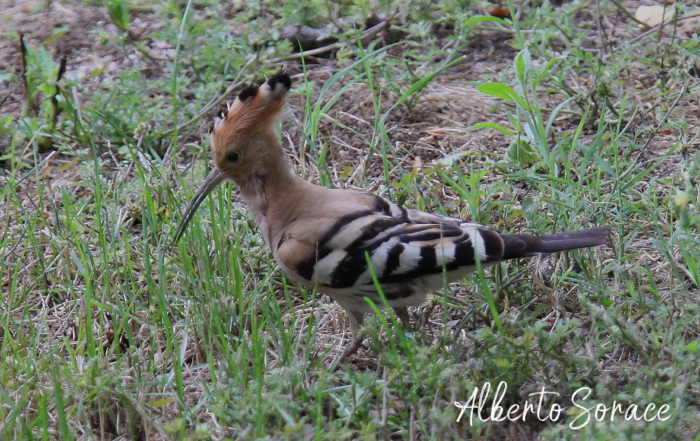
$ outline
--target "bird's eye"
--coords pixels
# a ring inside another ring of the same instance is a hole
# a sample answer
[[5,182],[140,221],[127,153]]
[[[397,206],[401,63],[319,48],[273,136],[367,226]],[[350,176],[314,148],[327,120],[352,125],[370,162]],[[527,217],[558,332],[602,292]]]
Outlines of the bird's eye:
[[237,162],[239,159],[239,154],[236,152],[229,152],[227,155],[227,160],[230,162]]

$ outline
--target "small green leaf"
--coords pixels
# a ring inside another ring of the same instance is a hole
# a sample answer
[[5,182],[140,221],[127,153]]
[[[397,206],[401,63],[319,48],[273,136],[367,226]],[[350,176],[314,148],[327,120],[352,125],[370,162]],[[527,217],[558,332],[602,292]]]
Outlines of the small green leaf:
[[53,29],[52,31],[52,35],[50,36],[45,40],[44,39],[44,44],[50,43],[57,40],[63,36],[69,29],[68,25],[64,24],[61,26]]
[[512,368],[516,365],[513,362],[507,359],[503,358],[496,358],[495,360],[494,358],[494,363],[498,366],[502,368]]
[[108,12],[114,23],[117,27],[123,31],[126,31],[130,22],[129,10],[126,4],[123,0],[109,0],[107,4]]
[[11,73],[3,71],[0,71],[0,83],[4,82],[5,81],[12,81],[13,77],[15,76],[11,74]]
[[540,160],[539,156],[535,151],[530,143],[521,138],[522,139],[514,139],[507,150],[506,155],[520,166],[523,167],[534,163]]
[[479,22],[495,22],[508,26],[512,25],[510,21],[505,20],[492,16],[476,15],[463,23],[463,28]]
[[150,402],[149,405],[154,408],[159,408],[164,406],[168,404],[173,401],[172,398],[164,398],[160,399],[157,399]]
[[94,69],[90,72],[90,78],[96,77],[102,74],[107,67],[108,65],[106,62],[102,67]]
[[537,206],[535,201],[532,197],[526,196],[523,200],[521,204],[524,211],[529,214],[533,213],[536,210]]
[[516,57],[514,65],[515,72],[520,80],[521,85],[525,85],[528,75],[529,77],[529,72],[531,61],[530,55],[528,49],[523,49]]
[[614,305],[614,302],[611,300],[607,298],[602,298],[601,301],[602,305],[606,307],[609,307]]
[[516,102],[514,98],[516,95],[515,91],[509,86],[503,83],[487,83],[476,87],[480,92],[515,103]]
[[698,353],[700,349],[700,340],[695,340],[693,341],[687,345],[686,345],[684,349],[688,352],[694,353]]
[[473,130],[489,128],[496,130],[506,135],[514,137],[515,133],[503,126],[499,124],[490,122],[485,122],[483,123],[479,123],[475,124],[468,129]]
[[340,179],[344,179],[348,177],[353,173],[354,169],[353,167],[345,167],[342,173],[338,176]]
[[503,83],[487,83],[477,87],[477,90],[485,94],[506,100],[513,103],[517,103],[525,109],[529,111],[529,107],[525,101],[509,86]]
[[510,217],[509,215],[507,219],[510,223],[516,220],[525,216],[525,211],[521,209],[516,209],[511,212]]
[[186,427],[186,421],[182,418],[177,417],[173,420],[172,424],[167,424],[167,423],[163,426],[166,432],[172,433],[176,433],[181,431],[185,429]]
[[474,188],[478,188],[480,180],[489,173],[488,170],[483,170],[473,171],[469,176],[468,181],[471,187]]

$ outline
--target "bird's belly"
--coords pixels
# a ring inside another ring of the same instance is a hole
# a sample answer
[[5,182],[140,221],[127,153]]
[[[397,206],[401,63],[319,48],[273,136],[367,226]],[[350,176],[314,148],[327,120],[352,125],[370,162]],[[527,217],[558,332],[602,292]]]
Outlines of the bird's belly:
[[[460,280],[474,271],[475,266],[465,266],[455,270],[442,273],[432,274],[416,277],[401,283],[381,284],[382,291],[387,302],[391,307],[398,307],[417,306],[423,303],[429,293],[443,290],[449,283]],[[366,298],[370,299],[378,308],[383,309],[384,304],[374,284],[365,284],[344,288],[335,288],[318,284],[313,281],[309,281],[301,277],[295,272],[278,262],[286,274],[293,278],[309,289],[316,289],[319,293],[327,295],[346,309],[370,314],[373,310]]]
[[[423,303],[429,293],[442,290],[450,283],[461,279],[473,271],[474,267],[465,267],[451,272],[434,274],[417,277],[405,283],[381,285],[385,299],[390,307],[398,307],[417,306]],[[369,313],[374,312],[366,298],[370,299],[378,308],[383,309],[384,304],[374,284],[365,284],[341,289],[335,289],[322,286],[318,286],[318,291],[327,295],[348,309]]]

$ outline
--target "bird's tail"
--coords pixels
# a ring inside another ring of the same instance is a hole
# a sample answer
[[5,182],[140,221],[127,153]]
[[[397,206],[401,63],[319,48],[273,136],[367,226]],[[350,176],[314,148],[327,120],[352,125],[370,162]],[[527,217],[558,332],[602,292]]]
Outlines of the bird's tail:
[[581,248],[595,247],[607,243],[611,228],[607,226],[595,228],[540,236],[536,236],[515,234],[501,234],[504,244],[504,252],[502,260],[513,259],[541,254],[546,254]]

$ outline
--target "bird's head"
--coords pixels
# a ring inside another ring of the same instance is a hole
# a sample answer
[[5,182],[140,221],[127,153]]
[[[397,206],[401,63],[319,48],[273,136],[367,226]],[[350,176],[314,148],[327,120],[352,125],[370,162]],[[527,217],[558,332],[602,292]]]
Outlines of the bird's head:
[[278,144],[275,124],[286,101],[287,93],[291,86],[291,80],[288,74],[281,72],[273,76],[260,86],[250,86],[244,89],[229,107],[227,113],[216,119],[210,137],[210,142],[215,166],[199,188],[187,208],[175,234],[173,243],[177,242],[202,201],[215,187],[227,177],[240,184],[253,174],[269,167],[271,161],[280,161],[278,152],[270,150]]
[[253,170],[266,162],[269,155],[268,146],[276,142],[275,124],[286,100],[288,90],[291,86],[291,81],[288,75],[284,73],[277,73],[261,86],[251,86],[241,91],[239,95],[222,118],[217,118],[210,136],[211,147],[216,168],[222,173],[235,180],[243,178]]

